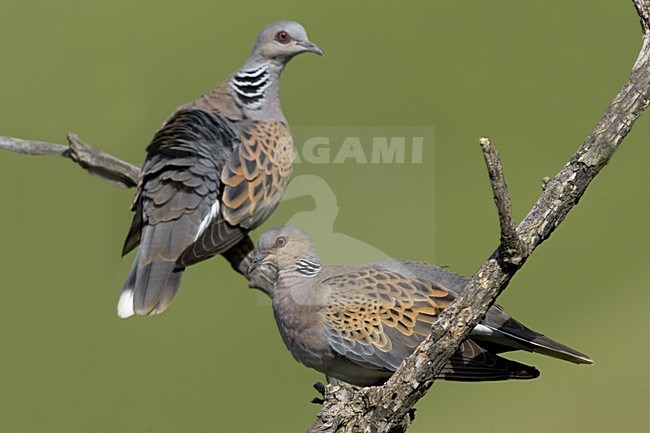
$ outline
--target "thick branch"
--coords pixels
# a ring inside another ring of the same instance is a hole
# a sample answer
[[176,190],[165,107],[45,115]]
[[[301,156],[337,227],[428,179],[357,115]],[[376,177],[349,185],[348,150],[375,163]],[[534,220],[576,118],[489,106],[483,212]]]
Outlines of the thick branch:
[[[484,263],[469,282],[462,296],[445,310],[433,327],[432,333],[402,365],[385,386],[360,389],[345,385],[327,386],[325,404],[310,432],[402,432],[410,425],[413,406],[432,385],[436,376],[461,342],[478,322],[515,273],[539,244],[548,238],[582,196],[589,184],[609,160],[636,120],[647,106],[650,98],[650,34],[649,30],[650,2],[635,0],[641,19],[644,31],[643,46],[629,79],[607,109],[601,120],[576,153],[559,174],[549,181],[541,197],[516,230],[521,250],[521,260],[508,266],[500,265],[501,247]],[[500,206],[500,215],[504,210],[507,215],[501,217],[502,233],[511,237],[510,223],[512,216]]]
[[650,32],[650,0],[633,0],[635,7],[640,18],[640,22],[644,33]]

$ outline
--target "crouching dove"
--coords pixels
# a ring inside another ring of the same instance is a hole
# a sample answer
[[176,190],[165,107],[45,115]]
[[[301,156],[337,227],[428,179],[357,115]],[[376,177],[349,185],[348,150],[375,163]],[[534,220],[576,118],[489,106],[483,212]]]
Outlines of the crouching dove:
[[[382,384],[430,333],[432,325],[441,311],[457,297],[469,280],[465,277],[425,263],[389,260],[364,265],[342,266],[323,266],[309,236],[300,228],[288,226],[268,230],[258,240],[258,256],[250,263],[249,272],[263,262],[278,268],[277,281],[271,294],[274,314],[283,341],[296,360],[327,375],[355,385],[370,386]],[[592,360],[587,356],[552,340],[530,329],[508,316],[500,307],[494,305],[440,373],[440,379],[463,381],[487,381],[513,379],[531,379],[540,375],[538,369],[498,356],[502,352],[521,350],[538,353],[580,364],[591,364]]]
[[139,247],[118,303],[118,315],[124,318],[136,313],[145,315],[161,313],[166,309],[178,290],[185,267],[234,248],[239,242],[248,241],[247,232],[259,226],[275,209],[288,182],[294,153],[294,140],[280,106],[279,95],[279,77],[286,63],[297,54],[310,52],[322,55],[322,51],[308,39],[304,28],[296,22],[282,21],[270,24],[260,32],[250,56],[242,67],[219,85],[192,102],[181,107],[166,120],[149,145],[133,205],[134,218],[123,248],[123,255]]

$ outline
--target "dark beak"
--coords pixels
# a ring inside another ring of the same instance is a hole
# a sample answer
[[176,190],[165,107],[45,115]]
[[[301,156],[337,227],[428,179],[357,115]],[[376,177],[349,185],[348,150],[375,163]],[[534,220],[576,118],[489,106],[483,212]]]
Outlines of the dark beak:
[[319,47],[312,43],[308,41],[300,41],[302,42],[297,42],[297,44],[305,49],[305,51],[311,52],[319,55],[323,57],[324,53]]
[[248,276],[266,259],[269,254],[268,252],[261,252],[263,253],[258,253],[258,254],[250,263],[246,271],[246,276]]

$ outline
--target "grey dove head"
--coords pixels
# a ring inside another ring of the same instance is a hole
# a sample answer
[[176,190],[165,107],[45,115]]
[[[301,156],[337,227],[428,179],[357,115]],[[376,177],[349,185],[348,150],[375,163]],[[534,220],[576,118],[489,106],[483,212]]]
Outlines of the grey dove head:
[[275,60],[282,64],[287,62],[296,55],[305,52],[311,52],[320,55],[324,54],[320,48],[308,40],[306,32],[303,26],[296,22],[292,21],[280,21],[269,24],[261,31],[254,46],[249,62],[256,63],[266,60]]
[[247,275],[264,262],[270,264],[281,270],[290,266],[303,259],[308,259],[313,262],[319,263],[320,259],[309,235],[303,230],[296,226],[287,225],[270,229],[261,236],[258,241],[258,254],[250,264],[247,270]]

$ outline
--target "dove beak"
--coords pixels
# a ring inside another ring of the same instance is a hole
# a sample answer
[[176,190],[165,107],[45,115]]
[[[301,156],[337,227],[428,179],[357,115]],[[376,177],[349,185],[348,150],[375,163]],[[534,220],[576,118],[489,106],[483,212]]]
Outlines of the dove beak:
[[269,253],[267,252],[261,252],[263,253],[258,253],[258,254],[250,263],[247,269],[246,270],[246,276],[249,276],[264,260],[268,257]]
[[306,51],[314,53],[319,55],[323,57],[324,53],[318,46],[314,44],[309,41],[301,41],[296,44],[304,48],[304,51]]

